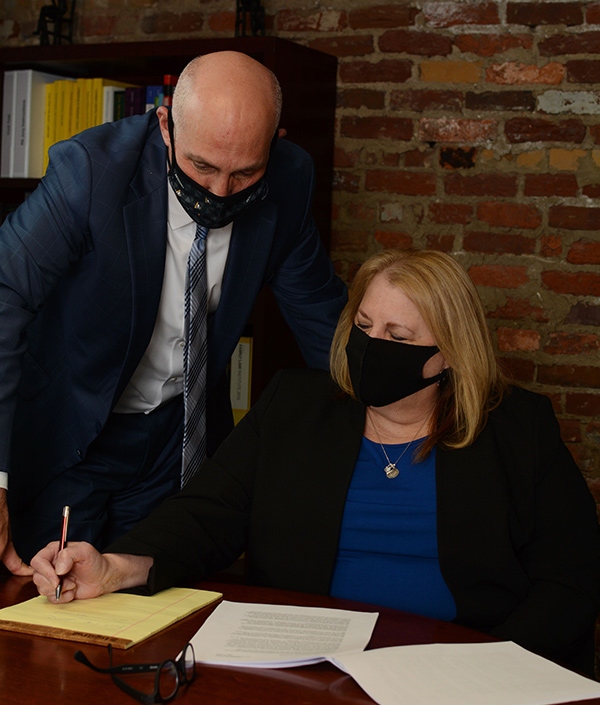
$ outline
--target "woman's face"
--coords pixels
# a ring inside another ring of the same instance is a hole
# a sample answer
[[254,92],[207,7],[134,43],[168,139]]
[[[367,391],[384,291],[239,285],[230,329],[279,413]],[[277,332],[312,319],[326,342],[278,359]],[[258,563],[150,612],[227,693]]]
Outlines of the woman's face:
[[[437,344],[432,334],[416,306],[400,288],[387,280],[384,273],[377,275],[370,283],[360,304],[354,322],[357,326],[371,337],[423,346],[429,346]],[[448,366],[442,354],[438,352],[425,363],[423,370],[424,378],[435,376]]]

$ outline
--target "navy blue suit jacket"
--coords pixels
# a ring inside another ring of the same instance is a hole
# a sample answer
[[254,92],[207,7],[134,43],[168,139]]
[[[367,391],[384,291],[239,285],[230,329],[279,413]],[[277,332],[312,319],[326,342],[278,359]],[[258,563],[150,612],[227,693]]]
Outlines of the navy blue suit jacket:
[[[146,348],[152,334],[161,293],[166,247],[167,194],[166,153],[155,111],[91,129],[51,148],[48,173],[21,207],[0,228],[0,470],[10,471],[9,490],[35,492],[64,468],[73,466],[84,457],[88,446],[100,432]],[[220,303],[209,325],[208,380],[210,435],[211,407],[223,406],[215,391],[262,286],[269,284],[309,366],[326,367],[329,344],[347,294],[323,248],[311,214],[313,163],[304,150],[282,139],[272,152],[267,171],[269,195],[235,220]]]

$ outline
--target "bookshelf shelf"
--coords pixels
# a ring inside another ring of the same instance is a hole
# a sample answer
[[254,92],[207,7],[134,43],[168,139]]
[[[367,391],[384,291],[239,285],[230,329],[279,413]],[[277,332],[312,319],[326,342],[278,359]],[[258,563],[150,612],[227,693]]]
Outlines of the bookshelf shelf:
[[[197,55],[215,51],[234,50],[249,54],[273,71],[281,83],[284,98],[281,124],[287,131],[287,138],[306,149],[314,159],[316,184],[313,212],[325,246],[329,250],[337,62],[335,57],[277,37],[243,37],[167,41],[0,48],[0,102],[2,97],[4,70],[35,69],[68,77],[102,77],[146,85],[162,83],[163,74],[178,74],[189,61]],[[303,365],[302,359],[294,340],[279,312],[270,291],[264,291],[258,300],[252,319],[254,346],[252,379],[253,399],[260,393],[276,369]],[[38,182],[34,179],[0,179],[0,222],[5,216],[7,211],[22,201]],[[277,351],[273,349],[273,340],[277,340]]]

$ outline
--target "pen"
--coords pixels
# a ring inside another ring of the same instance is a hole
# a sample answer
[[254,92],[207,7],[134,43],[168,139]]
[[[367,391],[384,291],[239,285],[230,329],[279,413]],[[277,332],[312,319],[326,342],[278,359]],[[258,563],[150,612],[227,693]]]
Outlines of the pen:
[[[62,515],[62,522],[60,542],[59,551],[61,551],[65,548],[67,540],[67,535],[70,511],[70,507],[64,505]],[[55,590],[55,596],[57,600],[59,599],[61,594],[62,588],[62,578],[59,578],[59,583]]]

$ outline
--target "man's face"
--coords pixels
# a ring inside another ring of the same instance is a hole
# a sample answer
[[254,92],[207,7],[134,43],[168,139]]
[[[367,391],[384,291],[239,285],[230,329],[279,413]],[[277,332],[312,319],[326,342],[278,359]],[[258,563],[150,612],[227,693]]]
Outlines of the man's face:
[[[216,196],[227,196],[238,192],[250,186],[259,180],[265,172],[269,154],[270,138],[267,130],[259,126],[255,128],[243,129],[238,128],[226,129],[221,125],[215,125],[205,120],[202,127],[195,121],[187,118],[184,129],[179,129],[175,138],[175,152],[178,165],[187,176]],[[171,147],[168,128],[168,114],[166,108],[158,108],[158,114],[162,136],[167,148]]]

